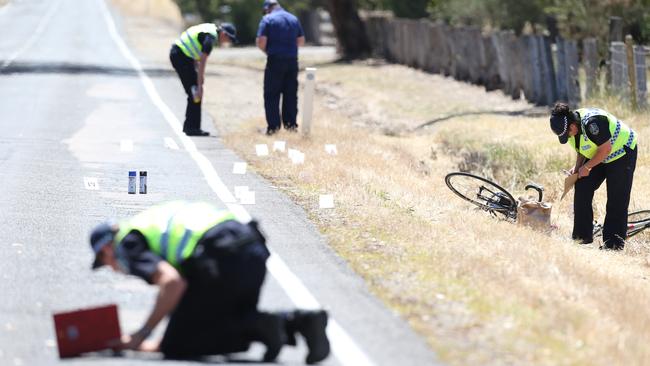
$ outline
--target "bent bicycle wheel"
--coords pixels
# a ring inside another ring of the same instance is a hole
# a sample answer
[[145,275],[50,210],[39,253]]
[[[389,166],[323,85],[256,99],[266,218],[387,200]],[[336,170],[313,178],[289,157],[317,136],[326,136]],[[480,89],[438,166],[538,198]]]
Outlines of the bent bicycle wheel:
[[650,226],[650,210],[640,210],[628,214],[628,225],[627,238],[631,237],[639,233]]
[[468,173],[460,172],[449,173],[445,178],[445,181],[450,190],[460,197],[484,210],[494,214],[500,214],[510,219],[516,219],[516,202],[512,195],[506,190],[497,184],[485,178]]

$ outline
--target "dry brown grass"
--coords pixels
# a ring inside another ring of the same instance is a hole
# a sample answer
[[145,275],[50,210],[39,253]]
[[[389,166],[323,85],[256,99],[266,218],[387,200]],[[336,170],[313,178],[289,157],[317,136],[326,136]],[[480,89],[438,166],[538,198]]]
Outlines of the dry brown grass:
[[[546,119],[484,115],[458,117],[412,133],[403,133],[429,120],[450,114],[472,111],[528,109],[526,103],[514,103],[496,93],[485,94],[481,89],[399,66],[363,64],[326,66],[319,69],[314,130],[310,139],[286,132],[272,139],[257,132],[264,124],[260,98],[261,89],[260,60],[235,57],[228,59],[215,58],[210,67],[229,72],[207,79],[206,106],[225,135],[224,140],[259,171],[303,206],[334,248],[367,281],[373,292],[399,313],[428,340],[444,361],[454,365],[505,364],[578,365],[650,365],[650,355],[644,341],[650,337],[650,316],[644,307],[650,302],[648,236],[632,242],[623,253],[600,252],[593,246],[578,246],[570,241],[572,196],[555,203],[553,220],[559,228],[549,235],[499,221],[474,210],[447,190],[443,180],[446,173],[475,160],[484,162],[483,172],[519,193],[523,183],[531,179],[546,184],[549,199],[558,198],[562,177],[558,170],[574,158],[567,148],[560,147],[548,129]],[[596,101],[630,123],[641,134],[641,152],[635,180],[632,207],[648,207],[648,150],[642,136],[650,136],[648,114],[632,115],[611,101]],[[151,62],[165,63],[169,43],[177,31],[168,26],[157,42],[137,39],[143,28],[161,24],[132,17],[127,21],[127,34],[142,56]],[[275,153],[267,158],[254,157],[254,143],[271,143],[278,138],[286,140],[289,146],[307,153],[305,165],[293,166],[286,156]],[[318,209],[318,194],[335,194],[335,210]],[[324,143],[336,143],[340,154],[332,157],[324,153]],[[601,192],[595,200],[596,211],[602,219],[605,201]],[[230,85],[225,96],[220,85]]]
[[[295,166],[282,154],[260,159],[251,153],[252,143],[272,143],[276,138],[262,137],[256,129],[265,123],[260,118],[249,120],[239,132],[226,136],[226,142],[252,163],[259,172],[280,186],[306,208],[334,248],[367,280],[373,291],[411,323],[450,364],[561,364],[574,365],[649,364],[650,354],[643,342],[650,336],[650,316],[643,309],[650,299],[647,256],[650,252],[640,241],[631,243],[625,253],[607,253],[590,246],[579,246],[568,240],[571,227],[571,197],[555,205],[553,220],[559,227],[551,236],[496,220],[483,213],[475,211],[451,194],[442,180],[447,172],[455,170],[464,157],[455,152],[462,149],[488,155],[489,172],[510,188],[530,179],[543,182],[551,199],[558,198],[562,177],[557,169],[571,163],[573,154],[560,146],[548,129],[546,119],[485,116],[463,117],[441,123],[424,135],[404,134],[393,138],[382,133],[395,115],[410,111],[403,125],[428,119],[432,111],[454,112],[484,107],[473,103],[475,90],[462,85],[455,88],[470,92],[422,93],[425,88],[449,90],[450,81],[397,66],[336,65],[319,72],[318,79],[325,83],[316,102],[316,120],[310,140],[289,133],[276,137],[307,154],[306,164]],[[642,144],[632,205],[647,205],[647,151]],[[635,127],[642,136],[650,134],[646,115],[635,116],[610,108]],[[330,211],[318,210],[318,193],[334,193],[337,209]],[[526,176],[517,175],[518,151],[532,167]],[[339,155],[332,158],[323,151],[324,143],[338,143]],[[597,212],[604,213],[604,199],[601,193],[596,200]],[[377,129],[349,115],[374,119]],[[340,100],[359,104],[356,109],[341,104]],[[501,98],[503,108],[519,108]],[[421,94],[419,98],[407,98],[413,93]]]

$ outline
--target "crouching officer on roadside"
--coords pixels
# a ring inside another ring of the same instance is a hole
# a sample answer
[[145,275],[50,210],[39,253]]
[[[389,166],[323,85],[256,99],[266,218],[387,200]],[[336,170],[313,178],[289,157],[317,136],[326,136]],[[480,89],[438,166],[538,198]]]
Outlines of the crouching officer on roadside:
[[607,181],[607,197],[606,214],[603,230],[604,249],[622,250],[627,236],[627,219],[630,197],[637,157],[637,133],[628,126],[606,111],[594,108],[584,108],[571,111],[566,103],[557,103],[552,111],[550,124],[553,131],[559,138],[561,144],[568,143],[577,153],[576,162],[570,173],[577,173],[579,178],[575,186],[573,239],[579,240],[584,244],[593,243],[593,213],[592,202],[594,193],[606,179]]
[[[162,352],[166,358],[183,359],[212,355],[242,352],[247,350],[251,342],[257,341],[266,345],[265,362],[274,362],[284,344],[296,345],[296,332],[305,338],[309,350],[306,363],[315,363],[327,358],[330,348],[326,333],[327,315],[325,311],[295,311],[280,313],[259,312],[256,307],[266,272],[265,263],[270,254],[255,221],[248,224],[241,224],[230,211],[216,209],[209,204],[175,201],[151,208],[122,223],[102,223],[91,232],[90,240],[95,256],[93,269],[106,265],[119,272],[136,276],[159,287],[159,292],[153,309],[141,328],[129,336],[124,336],[116,349],[129,349],[147,352]],[[162,341],[145,341],[157,324],[166,316],[170,317]]]
[[187,104],[183,131],[189,136],[209,136],[208,132],[201,130],[201,105],[207,60],[215,43],[237,42],[236,29],[231,23],[224,23],[219,26],[211,23],[205,23],[187,28],[175,42],[170,51],[170,60],[180,79],[187,96]]

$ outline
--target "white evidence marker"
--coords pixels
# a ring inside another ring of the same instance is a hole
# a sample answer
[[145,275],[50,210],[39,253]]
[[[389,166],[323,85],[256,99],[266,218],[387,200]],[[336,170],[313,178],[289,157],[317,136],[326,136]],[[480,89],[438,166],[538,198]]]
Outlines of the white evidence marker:
[[91,190],[99,190],[98,178],[88,177],[84,177],[84,185],[86,189]]
[[257,144],[255,147],[257,156],[268,156],[269,154],[268,144]]
[[284,141],[275,141],[273,145],[273,151],[279,151],[284,152],[286,148],[286,142]]
[[123,152],[132,152],[134,147],[133,141],[132,140],[124,139],[126,140],[121,140],[120,145],[120,150]]
[[235,162],[233,165],[233,174],[243,175],[246,174],[247,167],[247,163],[245,162]]
[[320,195],[319,198],[319,207],[322,209],[330,209],[334,208],[334,199],[333,195],[329,194],[327,195]]
[[242,195],[247,192],[248,192],[248,186],[235,186],[234,189],[234,194],[236,198],[241,199]]
[[255,192],[246,190],[246,191],[241,193],[240,199],[240,203],[243,205],[255,205]]
[[333,155],[337,155],[338,153],[337,148],[335,144],[326,144],[325,146],[325,150],[327,154]]
[[164,140],[164,144],[166,148],[173,150],[179,150],[179,147],[175,140],[170,137],[165,137]]
[[288,154],[288,155],[291,160],[293,164],[303,164],[305,160],[305,154],[301,152],[298,150],[293,149],[289,149]]

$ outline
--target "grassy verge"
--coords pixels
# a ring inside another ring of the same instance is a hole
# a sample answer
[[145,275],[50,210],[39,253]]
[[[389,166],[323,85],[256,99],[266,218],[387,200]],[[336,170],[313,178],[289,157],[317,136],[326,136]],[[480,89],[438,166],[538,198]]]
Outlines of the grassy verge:
[[[495,220],[468,207],[449,192],[443,182],[444,175],[464,164],[475,164],[511,188],[531,179],[545,183],[551,200],[559,196],[562,177],[558,168],[569,166],[574,156],[549,133],[546,118],[538,119],[494,116],[462,117],[441,124],[422,135],[385,136],[382,128],[373,129],[353,117],[365,107],[381,117],[393,105],[382,103],[382,99],[401,100],[401,108],[414,111],[411,120],[425,121],[432,109],[443,109],[447,100],[403,98],[410,93],[422,92],[411,84],[413,71],[389,65],[390,71],[367,65],[336,65],[319,74],[320,81],[335,86],[340,95],[364,107],[354,110],[332,101],[331,91],[322,92],[317,99],[315,128],[309,140],[291,133],[268,139],[257,131],[265,121],[253,118],[225,137],[226,143],[243,155],[261,174],[277,184],[306,209],[339,254],[366,279],[373,292],[409,321],[450,364],[644,364],[650,362],[650,355],[641,340],[650,334],[650,316],[641,310],[650,298],[650,287],[646,281],[648,252],[640,243],[632,243],[626,253],[605,253],[569,242],[571,198],[555,206],[554,220],[560,228],[549,235]],[[251,143],[271,143],[276,139],[286,140],[289,146],[307,153],[305,165],[293,165],[286,156],[277,154],[265,159],[250,154]],[[621,114],[643,135],[649,134],[644,115]],[[643,196],[647,159],[640,158],[636,196]],[[335,194],[335,210],[318,209],[318,194]],[[364,89],[376,89],[375,80],[394,77],[392,89],[363,93]],[[326,155],[323,145],[336,142],[339,152],[337,156]],[[599,195],[596,206],[604,212],[604,199]],[[467,156],[478,156],[477,162]]]

